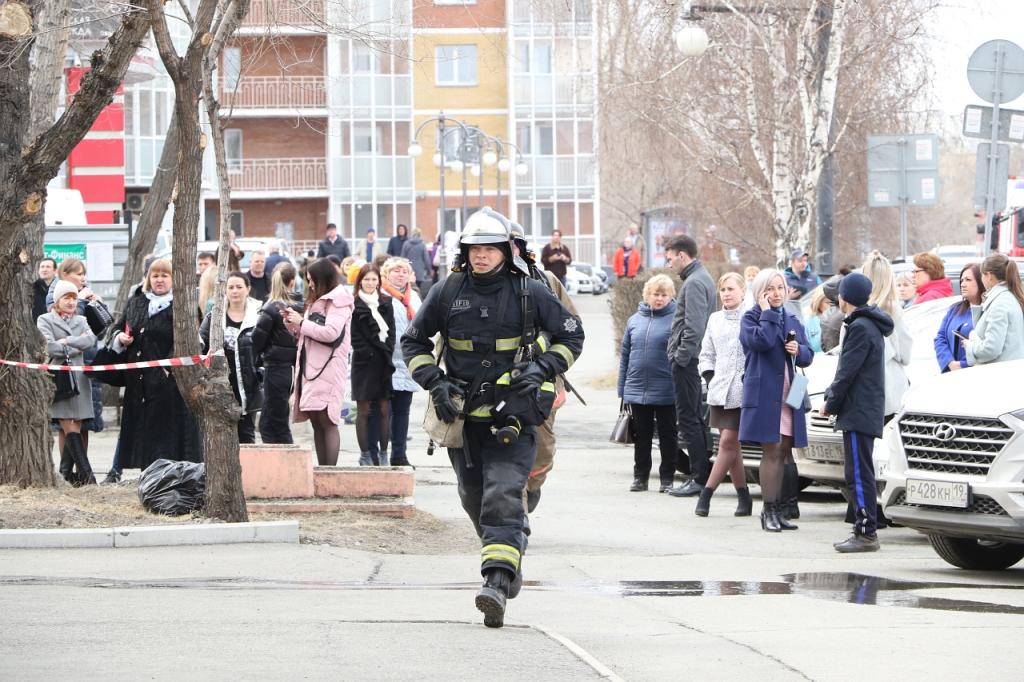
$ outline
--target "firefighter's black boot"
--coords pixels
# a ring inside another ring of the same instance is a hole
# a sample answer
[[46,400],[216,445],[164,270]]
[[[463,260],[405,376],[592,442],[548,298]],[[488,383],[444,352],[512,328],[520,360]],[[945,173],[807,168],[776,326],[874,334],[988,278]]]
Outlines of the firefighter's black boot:
[[484,615],[484,625],[491,628],[499,628],[503,626],[505,608],[511,582],[513,577],[511,572],[500,568],[490,568],[485,573],[485,580],[475,599],[476,606]]

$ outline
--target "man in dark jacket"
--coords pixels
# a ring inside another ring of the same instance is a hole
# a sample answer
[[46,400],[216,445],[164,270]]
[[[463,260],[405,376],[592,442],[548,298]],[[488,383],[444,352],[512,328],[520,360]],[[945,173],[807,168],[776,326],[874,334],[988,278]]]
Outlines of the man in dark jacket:
[[696,241],[688,235],[680,235],[671,239],[665,247],[670,266],[677,272],[683,281],[676,300],[677,304],[668,343],[668,358],[671,364],[676,397],[677,430],[680,446],[685,443],[692,479],[684,485],[667,491],[673,496],[685,497],[698,495],[707,481],[710,465],[702,402],[701,380],[698,370],[698,356],[708,320],[715,308],[716,287],[705,267],[697,258],[698,251]]
[[338,236],[337,226],[332,223],[327,225],[325,233],[325,239],[319,242],[316,258],[321,258],[333,255],[337,256],[343,260],[350,255],[350,250],[347,242]]
[[882,436],[884,417],[885,379],[884,372],[884,337],[892,333],[894,326],[892,318],[876,306],[867,304],[872,288],[870,280],[860,273],[852,273],[843,278],[839,286],[840,307],[845,315],[846,332],[835,377],[825,394],[825,403],[820,411],[823,416],[836,415],[835,429],[843,431],[846,482],[849,496],[857,510],[853,535],[846,540],[835,544],[835,549],[842,553],[875,551],[879,549],[877,534],[877,500],[873,458],[873,440]]
[[796,249],[791,252],[790,265],[784,272],[791,300],[797,300],[821,283],[819,278],[812,270],[808,263],[809,254],[802,249]]
[[48,311],[48,307],[46,303],[50,286],[56,276],[56,261],[51,258],[44,258],[39,262],[38,269],[39,278],[33,283],[33,318],[36,319]]
[[839,345],[841,328],[842,328],[844,316],[839,308],[838,293],[838,287],[844,275],[834,275],[823,284],[823,292],[829,303],[829,307],[821,316],[821,343],[823,352],[828,352]]
[[424,298],[428,292],[424,289],[432,274],[432,262],[418,228],[414,228],[409,238],[402,247],[401,257],[409,260],[413,269],[416,286]]

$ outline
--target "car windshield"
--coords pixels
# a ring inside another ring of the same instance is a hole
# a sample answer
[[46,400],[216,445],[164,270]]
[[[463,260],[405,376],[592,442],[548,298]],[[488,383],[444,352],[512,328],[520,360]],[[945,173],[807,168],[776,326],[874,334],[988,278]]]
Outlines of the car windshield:
[[588,264],[584,264],[581,263],[577,264],[572,264],[575,269],[588,275],[592,274],[592,267]]

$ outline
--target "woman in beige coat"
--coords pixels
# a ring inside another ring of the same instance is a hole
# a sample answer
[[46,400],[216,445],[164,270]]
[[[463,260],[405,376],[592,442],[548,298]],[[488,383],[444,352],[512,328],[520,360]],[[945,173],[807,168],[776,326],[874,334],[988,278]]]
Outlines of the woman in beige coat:
[[[45,338],[47,351],[53,364],[84,365],[84,351],[95,347],[96,339],[85,317],[77,314],[78,289],[72,282],[59,281],[54,289],[54,303],[50,311],[37,319],[37,327]],[[59,439],[61,454],[60,472],[64,479],[75,486],[96,483],[86,452],[81,433],[82,420],[93,417],[90,379],[82,372],[75,372],[71,375],[77,386],[78,394],[52,403],[49,413],[50,418],[58,423],[61,429]]]

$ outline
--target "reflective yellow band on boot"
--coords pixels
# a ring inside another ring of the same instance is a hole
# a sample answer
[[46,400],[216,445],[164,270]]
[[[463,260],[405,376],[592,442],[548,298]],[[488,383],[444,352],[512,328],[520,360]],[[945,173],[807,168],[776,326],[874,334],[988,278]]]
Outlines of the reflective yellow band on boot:
[[519,550],[515,547],[503,544],[491,544],[483,547],[481,551],[481,562],[485,563],[489,561],[498,561],[510,564],[517,572],[519,568],[521,555]]

